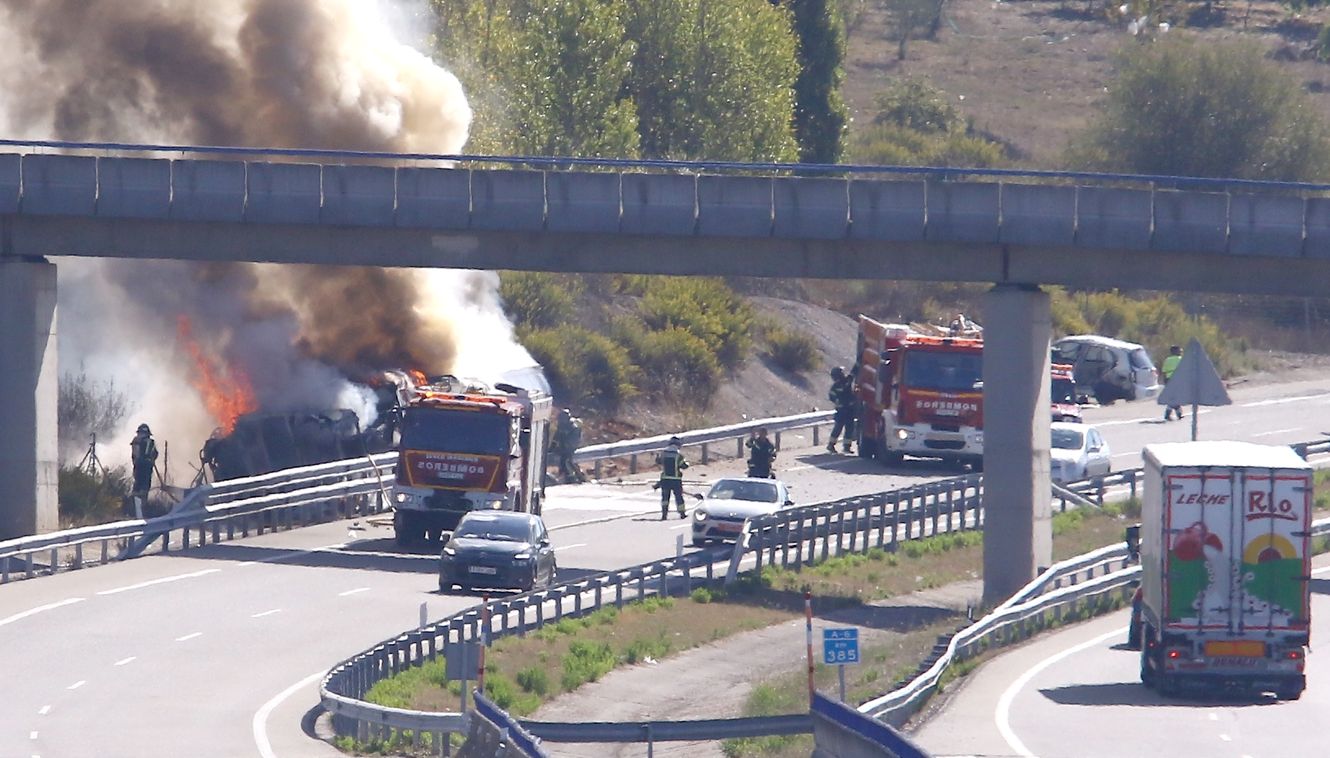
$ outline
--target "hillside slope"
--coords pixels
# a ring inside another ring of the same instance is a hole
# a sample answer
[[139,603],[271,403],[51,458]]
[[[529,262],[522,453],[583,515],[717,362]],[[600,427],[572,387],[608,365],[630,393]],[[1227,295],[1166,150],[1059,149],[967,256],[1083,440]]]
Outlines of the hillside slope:
[[[944,21],[935,40],[910,40],[905,61],[897,60],[898,47],[883,0],[867,0],[848,40],[844,93],[855,123],[867,123],[874,113],[873,98],[893,77],[919,77],[948,93],[977,129],[1008,145],[1018,166],[1060,169],[1060,157],[1069,137],[1088,122],[1113,79],[1115,54],[1129,44],[1149,44],[1149,38],[1129,36],[1126,18],[1109,19],[1103,4],[1056,0],[1020,0],[1014,3],[989,0],[946,0]],[[1256,41],[1309,92],[1317,105],[1330,119],[1330,65],[1318,63],[1308,53],[1330,11],[1316,8],[1297,16],[1278,3],[1262,0],[1248,4],[1215,4],[1213,13],[1205,18],[1202,4],[1195,4],[1190,22],[1175,24],[1168,33],[1197,35],[1206,40],[1246,39]],[[1159,28],[1151,21],[1152,34]]]

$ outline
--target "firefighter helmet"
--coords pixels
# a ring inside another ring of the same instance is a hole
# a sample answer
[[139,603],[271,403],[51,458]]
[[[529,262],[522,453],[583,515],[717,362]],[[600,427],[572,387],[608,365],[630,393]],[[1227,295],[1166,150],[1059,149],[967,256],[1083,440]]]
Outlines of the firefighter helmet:
[[845,375],[845,370],[843,366],[837,366],[832,368],[830,374],[832,378],[838,380],[842,379]]
[[137,433],[151,434],[148,424],[140,424],[137,429]]

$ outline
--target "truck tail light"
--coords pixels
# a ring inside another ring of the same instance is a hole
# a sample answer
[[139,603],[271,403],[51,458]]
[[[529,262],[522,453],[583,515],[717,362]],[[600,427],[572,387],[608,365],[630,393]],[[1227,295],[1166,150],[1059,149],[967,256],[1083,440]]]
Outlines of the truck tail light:
[[1302,660],[1304,657],[1304,652],[1300,649],[1290,649],[1284,652],[1284,657],[1289,660]]
[[1172,660],[1180,659],[1183,655],[1183,650],[1176,648],[1172,648],[1167,650],[1165,654],[1168,659],[1174,659]]

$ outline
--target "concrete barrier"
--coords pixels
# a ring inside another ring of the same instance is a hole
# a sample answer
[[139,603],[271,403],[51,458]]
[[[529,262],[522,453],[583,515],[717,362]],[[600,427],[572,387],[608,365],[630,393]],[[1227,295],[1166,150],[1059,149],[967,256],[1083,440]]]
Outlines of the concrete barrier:
[[816,693],[811,708],[815,746],[814,758],[928,758],[928,754],[908,739],[884,723],[859,712],[848,706]]
[[247,198],[245,216],[247,221],[263,223],[304,224],[317,224],[320,218],[321,204],[321,165],[311,164],[248,163],[247,168]]
[[659,235],[693,235],[696,229],[697,217],[697,178],[692,175],[626,174],[622,176],[622,210],[621,231],[626,234]]
[[513,170],[498,172],[472,172],[472,185],[471,228],[519,231],[541,231],[545,226],[545,173],[538,171]]
[[97,215],[101,217],[117,217],[163,219],[169,217],[171,198],[171,161],[161,159],[103,158],[98,161],[99,191],[97,203]]
[[778,237],[789,237],[801,239],[843,239],[849,234],[849,181],[842,179],[808,178],[780,178],[773,181],[774,234]]
[[393,169],[385,167],[349,165],[330,165],[324,167],[322,177],[322,200],[321,221],[332,224],[389,227],[395,224],[395,175]]
[[1162,251],[1191,252],[1208,252],[1225,249],[1228,232],[1228,195],[1221,193],[1209,193],[1190,191],[1155,191],[1154,196],[1154,232],[1151,243],[1151,249]]
[[170,214],[172,219],[187,221],[241,222],[245,218],[247,165],[243,163],[231,161],[186,160],[172,162],[172,178],[173,190]]
[[621,212],[620,201],[620,176],[615,173],[563,172],[549,172],[546,178],[546,192],[548,207],[548,230],[554,232],[618,233]]
[[1151,211],[1151,193],[1147,191],[1100,187],[1078,186],[1076,190],[1076,244],[1090,248],[1143,250],[1149,247],[1152,232]]
[[1290,257],[1302,255],[1306,201],[1302,197],[1237,194],[1230,196],[1229,209],[1229,252],[1244,255]]
[[8,214],[17,212],[19,208],[19,200],[21,188],[21,161],[20,156],[12,154],[2,154],[0,158],[0,213]]
[[399,227],[449,229],[466,229],[470,224],[471,198],[470,192],[471,172],[463,169],[442,170],[431,168],[408,168],[397,169],[397,205],[396,222]]
[[989,183],[971,183],[936,181],[927,181],[927,212],[926,239],[941,241],[977,243],[994,243],[998,242],[1000,185]]
[[29,155],[22,158],[23,189],[22,212],[30,214],[95,216],[96,198],[96,159],[89,157],[50,155]]
[[1001,224],[998,237],[1002,243],[1024,245],[1071,246],[1075,240],[1075,194],[1063,186],[1002,184],[1000,197],[1001,205]]
[[773,222],[772,178],[765,177],[702,175],[697,180],[697,233],[706,236],[768,237],[772,234]]
[[919,241],[924,239],[926,212],[926,187],[924,181],[883,182],[850,180],[849,197],[851,222],[850,237],[854,239],[897,241]]

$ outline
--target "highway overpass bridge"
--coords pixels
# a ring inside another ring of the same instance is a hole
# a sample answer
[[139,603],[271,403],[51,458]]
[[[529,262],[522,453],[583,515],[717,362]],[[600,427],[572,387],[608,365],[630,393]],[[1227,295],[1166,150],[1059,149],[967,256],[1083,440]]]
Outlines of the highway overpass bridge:
[[1321,296],[1330,273],[1330,186],[1049,172],[478,157],[0,141],[0,211],[0,418],[0,539],[51,529],[56,526],[56,269],[46,255],[411,267],[991,282],[984,313],[988,510],[985,573],[989,598],[1006,597],[1049,561],[1047,377],[1051,328],[1045,285]]

